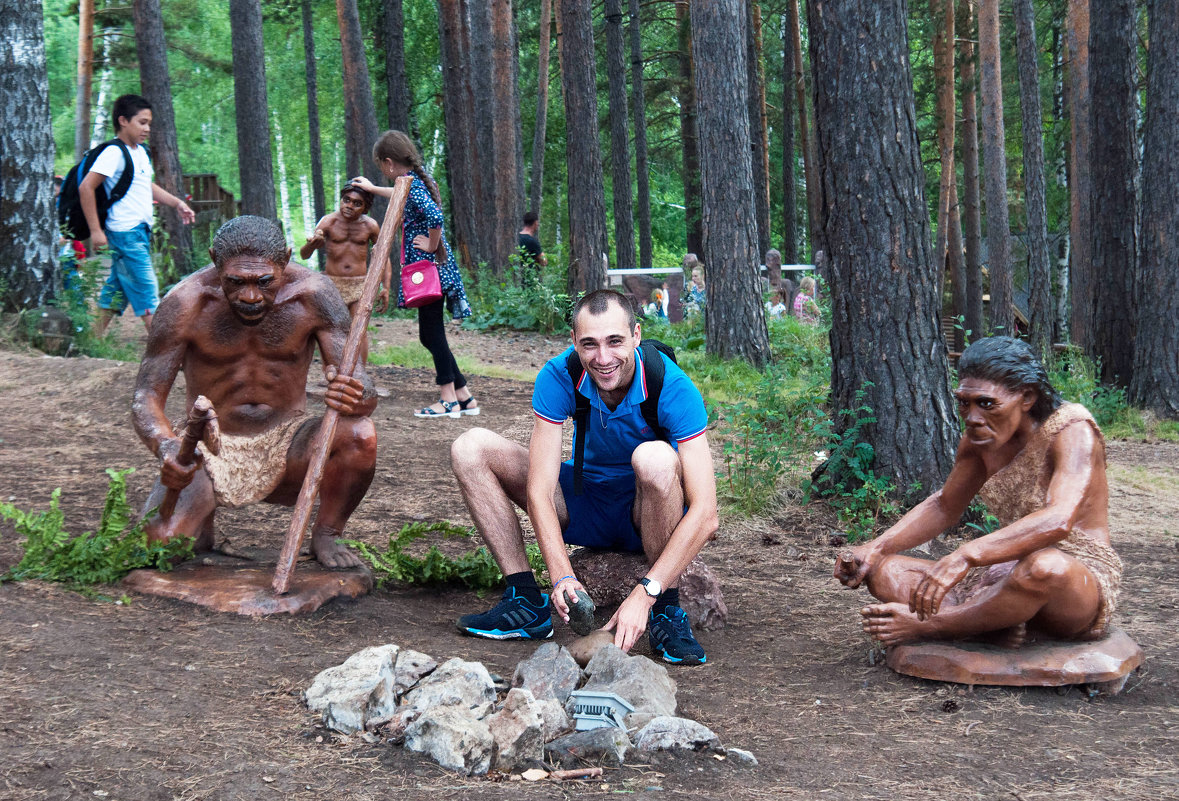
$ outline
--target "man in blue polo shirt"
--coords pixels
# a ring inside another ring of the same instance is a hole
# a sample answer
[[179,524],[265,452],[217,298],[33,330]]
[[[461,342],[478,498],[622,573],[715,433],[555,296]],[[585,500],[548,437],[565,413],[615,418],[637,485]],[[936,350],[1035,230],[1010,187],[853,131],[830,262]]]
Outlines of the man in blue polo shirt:
[[[486,613],[461,617],[457,626],[467,634],[496,639],[544,639],[552,636],[551,606],[566,623],[583,587],[573,572],[565,544],[644,553],[651,567],[605,627],[615,632],[615,644],[627,652],[646,630],[653,651],[670,663],[700,664],[707,660],[679,606],[678,581],[683,571],[717,531],[715,475],[705,431],[707,419],[701,393],[671,359],[657,353],[665,368],[657,414],[667,442],[645,420],[640,405],[647,395],[647,373],[639,347],[640,328],[625,296],[602,289],[580,299],[573,309],[573,347],[547,362],[536,379],[533,396],[534,426],[528,449],[486,429],[471,429],[452,445],[452,465],[475,524],[503,572],[508,586],[500,602]],[[590,409],[584,435],[583,493],[575,493],[573,460],[562,462],[562,423],[576,413],[575,391],[588,398]],[[553,597],[542,594],[527,561],[522,530],[512,503],[527,509],[550,576],[555,577]],[[576,387],[567,365],[570,352],[575,350],[585,371]]]

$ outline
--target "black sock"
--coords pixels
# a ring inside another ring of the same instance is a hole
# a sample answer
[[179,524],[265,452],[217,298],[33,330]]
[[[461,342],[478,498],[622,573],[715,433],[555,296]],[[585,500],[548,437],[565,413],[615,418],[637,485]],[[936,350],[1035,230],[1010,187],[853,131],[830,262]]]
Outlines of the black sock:
[[504,576],[508,587],[516,589],[517,594],[525,599],[531,604],[538,605],[542,602],[542,594],[532,571],[528,570]]
[[669,588],[661,593],[657,597],[651,612],[655,614],[659,614],[665,611],[667,607],[679,607],[679,593],[678,588]]

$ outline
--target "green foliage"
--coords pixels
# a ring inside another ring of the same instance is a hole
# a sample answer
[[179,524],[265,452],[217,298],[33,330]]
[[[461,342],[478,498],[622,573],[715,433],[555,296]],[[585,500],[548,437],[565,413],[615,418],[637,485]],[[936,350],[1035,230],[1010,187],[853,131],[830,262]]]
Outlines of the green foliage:
[[496,277],[485,267],[480,268],[468,287],[468,294],[474,313],[464,321],[464,327],[480,330],[496,328],[553,333],[567,330],[572,301],[563,288],[563,278],[546,267],[540,277],[521,266],[518,257],[513,257],[512,262],[502,275]]
[[1000,522],[997,517],[990,513],[985,504],[976,500],[968,508],[963,516],[962,525],[975,536],[981,536],[989,534],[1000,528]]
[[1072,347],[1053,355],[1047,366],[1050,381],[1066,400],[1082,404],[1092,413],[1098,425],[1104,429],[1117,423],[1123,423],[1136,413],[1128,407],[1125,390],[1121,388],[1101,385],[1098,379],[1099,368],[1076,347]]
[[178,538],[166,543],[148,543],[142,522],[132,525],[132,512],[126,500],[126,475],[134,471],[107,469],[110,481],[98,531],[71,537],[64,527],[64,517],[59,506],[61,489],[54,489],[49,509],[43,512],[24,512],[9,504],[0,504],[0,516],[13,523],[17,534],[23,538],[23,557],[17,565],[0,577],[0,581],[34,579],[64,583],[78,590],[97,584],[113,584],[131,570],[146,567],[167,571],[175,561],[192,556],[192,538]]
[[[432,533],[441,533],[444,538],[470,538],[474,533],[474,529],[445,522],[405,524],[399,532],[391,534],[386,549],[379,550],[357,540],[346,540],[341,542],[356,549],[374,570],[378,588],[390,581],[408,584],[425,584],[460,583],[480,593],[498,586],[502,580],[502,574],[487,548],[482,546],[455,559],[447,556],[434,544],[420,557],[406,553],[408,546]],[[530,565],[538,577],[544,570],[544,563],[537,545],[529,544],[526,550]]]
[[57,305],[71,320],[73,331],[73,342],[68,355],[81,355],[125,361],[136,361],[140,358],[137,346],[131,342],[119,342],[113,333],[99,337],[95,332],[95,316],[91,310],[90,299],[97,297],[99,289],[105,278],[105,266],[97,256],[76,261],[76,271],[70,280],[64,282],[63,292]]

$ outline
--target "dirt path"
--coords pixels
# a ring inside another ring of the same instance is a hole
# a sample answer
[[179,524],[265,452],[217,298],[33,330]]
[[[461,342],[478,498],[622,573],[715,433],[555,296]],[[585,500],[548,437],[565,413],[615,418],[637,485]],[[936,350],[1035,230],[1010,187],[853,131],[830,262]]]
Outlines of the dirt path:
[[[702,756],[635,764],[590,785],[536,786],[459,777],[400,749],[327,735],[297,696],[317,672],[367,645],[394,642],[444,658],[461,655],[507,674],[532,646],[478,641],[455,634],[451,620],[487,602],[458,589],[393,588],[301,618],[239,619],[160,599],[136,597],[127,605],[92,600],[40,583],[0,585],[0,799],[387,799],[392,791],[405,798],[559,798],[632,792],[643,797],[744,798],[1130,799],[1179,797],[1176,609],[1179,605],[1179,445],[1110,444],[1113,535],[1128,568],[1117,622],[1146,648],[1147,662],[1120,697],[1088,699],[1081,691],[970,689],[903,678],[867,662],[868,647],[855,622],[865,596],[841,589],[829,577],[834,551],[825,541],[830,522],[822,510],[788,507],[771,521],[723,521],[719,539],[705,554],[722,579],[732,617],[727,629],[700,635],[711,659],[704,668],[676,670],[682,713],[706,723],[730,746],[750,749],[762,763],[752,771]],[[127,412],[136,365],[87,359],[66,360],[0,352],[0,497],[26,509],[43,509],[57,486],[70,530],[94,527],[99,516],[107,467],[137,467],[130,483],[133,503],[143,502],[154,464],[130,429]],[[390,392],[375,413],[381,452],[376,481],[354,519],[351,535],[377,544],[407,520],[468,520],[448,469],[448,445],[456,433],[478,423],[524,441],[530,428],[529,383],[484,377],[472,380],[486,411],[480,418],[421,422],[408,413],[432,398],[428,371],[378,368],[377,381]],[[288,520],[287,510],[256,507],[223,515],[219,534],[238,544],[277,547]],[[461,334],[457,348],[520,369],[556,350],[552,340]],[[10,566],[19,554],[9,525],[0,526],[0,570]],[[413,339],[412,325],[396,322],[387,336]]]

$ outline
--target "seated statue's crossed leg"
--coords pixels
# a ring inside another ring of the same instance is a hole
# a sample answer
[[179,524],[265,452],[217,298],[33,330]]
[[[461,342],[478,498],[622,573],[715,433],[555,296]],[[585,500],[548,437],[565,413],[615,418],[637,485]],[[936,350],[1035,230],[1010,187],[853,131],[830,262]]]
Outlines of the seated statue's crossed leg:
[[[195,471],[192,483],[181,490],[173,512],[166,521],[156,514],[144,525],[148,542],[166,542],[178,536],[186,536],[195,538],[194,550],[198,552],[212,550],[214,543],[214,531],[213,526],[216,503],[212,483],[205,469]],[[157,479],[144,505],[144,513],[159,506],[163,501],[168,489]]]

